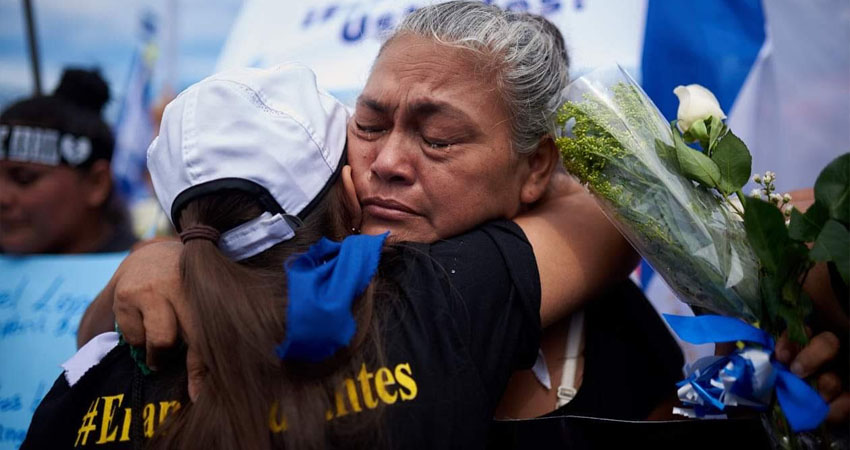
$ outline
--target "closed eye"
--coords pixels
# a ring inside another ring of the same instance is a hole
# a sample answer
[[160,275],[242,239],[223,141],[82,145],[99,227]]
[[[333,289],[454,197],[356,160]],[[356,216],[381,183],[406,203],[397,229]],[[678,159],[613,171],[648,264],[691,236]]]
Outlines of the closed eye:
[[433,149],[442,149],[444,150],[449,148],[453,144],[449,142],[444,142],[436,140],[431,140],[423,136],[422,138],[426,145]]
[[358,132],[363,135],[367,138],[373,138],[377,137],[376,134],[382,134],[388,131],[384,128],[379,126],[373,126],[365,125],[355,121],[355,126]]

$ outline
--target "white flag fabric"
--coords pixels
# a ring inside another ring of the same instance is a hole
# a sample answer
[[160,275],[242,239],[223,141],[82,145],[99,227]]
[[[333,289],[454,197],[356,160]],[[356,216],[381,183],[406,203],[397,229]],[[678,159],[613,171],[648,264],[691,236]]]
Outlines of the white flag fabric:
[[746,143],[752,152],[754,172],[763,174],[768,169],[778,174],[777,187],[782,192],[813,186],[819,171],[839,155],[850,150],[850,2],[839,0],[804,1],[800,0],[772,0],[763,2],[765,19],[766,39],[757,60],[737,97],[729,115],[728,125]]

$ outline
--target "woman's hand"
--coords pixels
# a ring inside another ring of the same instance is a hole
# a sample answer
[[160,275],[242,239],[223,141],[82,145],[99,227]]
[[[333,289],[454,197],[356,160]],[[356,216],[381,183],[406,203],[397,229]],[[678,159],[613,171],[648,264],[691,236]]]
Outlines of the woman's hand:
[[128,266],[132,271],[139,270],[144,271],[148,269],[143,262],[136,262],[138,256],[134,253],[148,245],[166,242],[173,244],[180,243],[173,238],[155,238],[150,240],[143,241],[136,244],[131,248],[129,256],[124,260],[110,280],[107,285],[89,305],[81,318],[77,334],[77,348],[81,347],[94,337],[102,333],[113,331],[115,327],[115,316],[113,312],[113,304],[115,293],[115,286]]
[[177,342],[178,332],[178,323],[185,328],[188,324],[186,301],[183,295],[180,277],[179,264],[182,247],[181,242],[168,241],[147,245],[130,254],[121,264],[110,282],[112,292],[105,292],[111,299],[116,322],[126,341],[133,346],[144,346],[146,350],[147,363],[151,368],[155,369],[159,353],[174,346]]
[[186,365],[189,397],[194,401],[197,397],[206,371],[193,345],[196,326],[182,289],[179,266],[182,244],[174,241],[152,243],[131,253],[119,267],[109,284],[101,295],[111,302],[117,324],[127,342],[134,346],[146,348],[146,364],[155,371],[162,354],[176,345],[178,341],[178,333],[187,346]]
[[817,375],[817,389],[822,398],[829,404],[829,412],[827,418],[827,422],[835,424],[846,424],[850,416],[850,392],[843,390],[841,379],[836,373],[822,370],[826,365],[837,357],[841,357],[846,355],[839,356],[840,343],[837,337],[831,332],[823,332],[810,339],[809,343],[803,348],[789,340],[786,333],[777,341],[775,351],[776,359],[780,362],[789,366],[792,373],[802,378]]
[[193,330],[182,290],[179,269],[179,263],[182,245],[179,241],[162,240],[153,242],[147,242],[135,248],[122,262],[106,286],[90,305],[81,321],[78,334],[78,346],[82,346],[97,334],[113,330],[116,323],[129,345],[146,348],[147,365],[155,369],[158,356],[164,350],[172,347],[177,343],[178,323],[184,332]]

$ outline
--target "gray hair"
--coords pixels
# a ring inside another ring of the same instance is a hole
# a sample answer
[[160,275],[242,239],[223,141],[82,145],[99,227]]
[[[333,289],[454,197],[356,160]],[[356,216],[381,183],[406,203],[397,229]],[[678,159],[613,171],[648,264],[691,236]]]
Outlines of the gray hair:
[[526,13],[508,11],[477,1],[452,1],[421,8],[408,15],[384,44],[382,50],[397,36],[410,34],[431,38],[442,44],[471,50],[490,59],[496,71],[496,85],[510,114],[514,151],[519,154],[531,154],[536,150],[541,138],[549,132],[549,123],[560,94],[568,82],[568,58],[563,38],[555,26],[542,17]]

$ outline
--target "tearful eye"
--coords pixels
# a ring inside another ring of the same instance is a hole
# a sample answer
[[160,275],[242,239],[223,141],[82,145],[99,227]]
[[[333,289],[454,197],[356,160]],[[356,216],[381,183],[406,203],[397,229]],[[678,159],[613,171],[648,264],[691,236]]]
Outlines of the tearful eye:
[[355,121],[355,125],[357,129],[360,133],[368,135],[370,137],[374,134],[383,133],[387,130],[379,126],[370,126],[361,124]]
[[435,140],[430,140],[424,137],[422,139],[428,147],[432,149],[443,150],[450,148],[452,144],[447,142],[443,142]]

